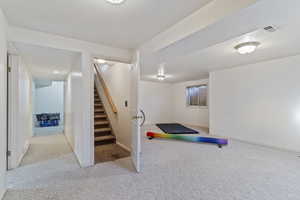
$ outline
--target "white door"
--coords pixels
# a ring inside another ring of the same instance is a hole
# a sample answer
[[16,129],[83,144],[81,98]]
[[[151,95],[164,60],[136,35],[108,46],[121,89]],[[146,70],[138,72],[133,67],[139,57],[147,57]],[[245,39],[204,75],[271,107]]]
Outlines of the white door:
[[141,168],[140,166],[141,164],[140,153],[141,155],[141,142],[140,127],[140,123],[141,119],[139,111],[139,96],[138,94],[139,90],[140,70],[140,57],[139,52],[136,52],[135,57],[133,63],[131,67],[131,97],[130,110],[132,119],[131,123],[132,129],[132,149],[131,156],[135,167],[137,172],[140,172]]

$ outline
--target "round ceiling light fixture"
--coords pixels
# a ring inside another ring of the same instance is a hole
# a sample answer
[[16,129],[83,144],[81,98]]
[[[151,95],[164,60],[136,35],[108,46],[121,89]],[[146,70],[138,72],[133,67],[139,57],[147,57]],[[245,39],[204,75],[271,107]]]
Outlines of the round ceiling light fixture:
[[160,69],[159,67],[158,72],[157,76],[156,76],[159,81],[162,81],[166,79],[166,76],[164,71],[165,65],[163,62],[161,65],[160,63]]
[[165,80],[166,76],[162,74],[158,74],[157,77],[157,79],[161,81]]
[[108,2],[115,5],[121,4],[126,0],[105,0]]
[[259,42],[246,42],[244,43],[238,44],[238,45],[234,47],[239,53],[243,55],[244,54],[248,54],[253,53],[260,44]]

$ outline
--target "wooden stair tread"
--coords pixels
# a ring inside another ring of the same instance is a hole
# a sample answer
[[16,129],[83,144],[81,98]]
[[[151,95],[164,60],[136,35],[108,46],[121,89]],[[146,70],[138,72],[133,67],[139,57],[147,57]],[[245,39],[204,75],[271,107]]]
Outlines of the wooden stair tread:
[[109,124],[109,121],[96,121],[95,120],[94,125],[104,125]]
[[112,133],[112,128],[110,127],[110,123],[108,119],[108,117],[106,113],[100,96],[96,87],[94,89],[94,127],[95,125],[94,132],[95,135],[94,140],[94,145],[97,146],[102,145],[113,144],[116,142],[116,138]]
[[109,140],[115,139],[115,136],[113,135],[109,135],[105,136],[101,136],[95,137],[95,142]]
[[97,128],[99,129],[94,129],[94,132],[98,132],[96,133],[102,132],[106,132],[111,131],[111,128]]
[[94,118],[103,118],[108,116],[105,114],[96,114],[95,113]]

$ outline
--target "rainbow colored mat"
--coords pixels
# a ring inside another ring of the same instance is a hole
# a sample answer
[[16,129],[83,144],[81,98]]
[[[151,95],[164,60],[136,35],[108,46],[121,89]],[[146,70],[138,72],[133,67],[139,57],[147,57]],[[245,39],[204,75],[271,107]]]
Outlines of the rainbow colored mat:
[[147,136],[149,139],[158,138],[172,139],[181,140],[192,142],[198,142],[205,143],[216,144],[220,147],[221,147],[228,144],[228,140],[227,139],[217,138],[206,137],[194,136],[186,136],[170,134],[164,134],[152,132],[147,132]]

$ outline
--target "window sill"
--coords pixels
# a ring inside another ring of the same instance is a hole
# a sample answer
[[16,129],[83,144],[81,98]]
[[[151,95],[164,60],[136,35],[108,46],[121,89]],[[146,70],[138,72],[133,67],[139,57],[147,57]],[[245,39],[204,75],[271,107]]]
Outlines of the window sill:
[[208,106],[186,106],[187,108],[194,109],[208,109]]

